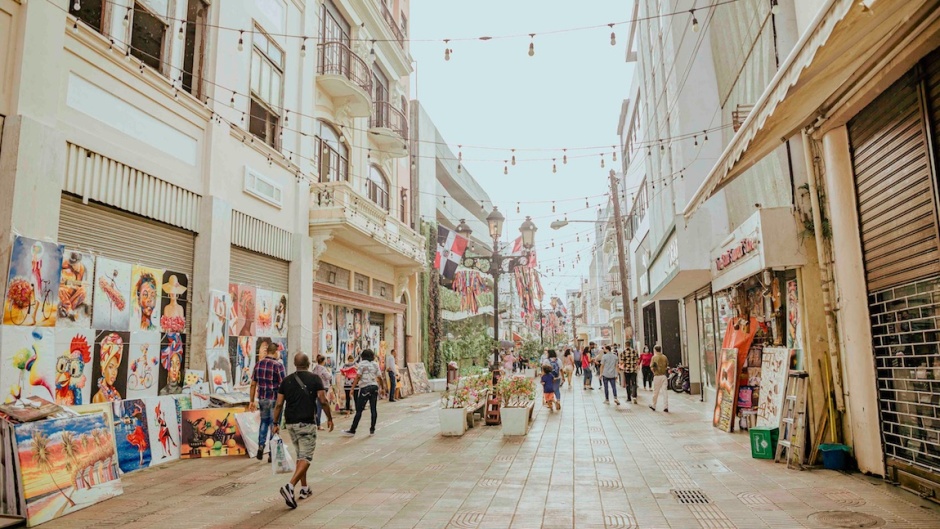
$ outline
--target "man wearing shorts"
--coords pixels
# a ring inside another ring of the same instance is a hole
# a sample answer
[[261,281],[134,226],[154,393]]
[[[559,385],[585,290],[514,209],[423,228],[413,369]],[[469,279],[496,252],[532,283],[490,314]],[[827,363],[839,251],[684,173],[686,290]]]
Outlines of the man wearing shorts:
[[[275,410],[273,432],[278,433],[282,409],[284,413],[285,428],[289,434],[295,450],[297,462],[295,471],[290,481],[280,488],[280,493],[284,498],[287,505],[292,509],[297,507],[297,499],[305,499],[313,495],[307,483],[307,472],[312,461],[317,439],[316,412],[316,400],[318,399],[327,415],[329,432],[333,430],[334,425],[326,392],[320,377],[310,372],[310,358],[303,353],[297,353],[294,357],[295,372],[284,379],[279,388]],[[295,499],[294,488],[299,481],[301,485],[298,496]]]

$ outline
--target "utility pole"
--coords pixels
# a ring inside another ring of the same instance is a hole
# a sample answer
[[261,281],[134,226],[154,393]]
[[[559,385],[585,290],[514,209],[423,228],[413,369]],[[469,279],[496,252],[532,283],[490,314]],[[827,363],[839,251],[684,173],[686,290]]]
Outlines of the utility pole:
[[630,339],[632,339],[632,323],[629,309],[629,296],[627,286],[627,276],[624,227],[620,207],[620,201],[619,184],[615,172],[612,168],[609,173],[611,200],[613,201],[614,217],[617,239],[619,274],[621,289],[623,320],[623,330],[624,346],[628,338],[628,329]]

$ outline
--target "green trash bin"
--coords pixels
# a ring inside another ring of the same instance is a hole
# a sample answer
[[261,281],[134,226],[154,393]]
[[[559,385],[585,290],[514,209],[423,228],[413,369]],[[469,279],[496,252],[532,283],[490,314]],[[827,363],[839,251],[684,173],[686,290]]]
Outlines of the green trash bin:
[[779,436],[779,427],[753,427],[749,429],[751,445],[752,458],[761,459],[774,459]]

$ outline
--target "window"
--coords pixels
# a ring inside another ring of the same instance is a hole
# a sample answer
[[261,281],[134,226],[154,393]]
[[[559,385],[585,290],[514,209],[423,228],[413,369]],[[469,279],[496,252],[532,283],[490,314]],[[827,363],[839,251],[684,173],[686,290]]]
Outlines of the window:
[[370,170],[367,185],[368,198],[387,212],[389,209],[389,186],[388,181],[378,168],[374,166],[370,166]]
[[389,83],[388,78],[382,71],[377,64],[374,64],[372,69],[373,83],[373,101],[378,102],[389,102]]
[[328,0],[321,6],[321,11],[320,42],[340,42],[348,46],[350,45],[350,26],[331,2]]
[[168,30],[167,9],[167,0],[141,0],[134,3],[133,11],[129,14],[132,18],[130,42],[131,48],[131,54],[153,70],[165,73],[166,40],[166,34]]
[[249,131],[272,147],[278,148],[280,110],[282,102],[282,89],[284,58],[283,52],[269,36],[256,26],[252,36],[251,89]]
[[316,126],[315,138],[314,162],[319,171],[319,179],[321,183],[325,182],[348,181],[348,148],[334,128],[324,121],[318,121]]
[[76,2],[69,2],[69,12],[79,20],[101,34],[102,33],[104,13],[104,0],[84,0],[79,5],[80,9],[74,9]]
[[206,24],[209,6],[204,0],[188,0],[187,16],[185,26],[185,44],[183,61],[182,84],[183,89],[202,100],[203,86],[203,78],[206,43]]

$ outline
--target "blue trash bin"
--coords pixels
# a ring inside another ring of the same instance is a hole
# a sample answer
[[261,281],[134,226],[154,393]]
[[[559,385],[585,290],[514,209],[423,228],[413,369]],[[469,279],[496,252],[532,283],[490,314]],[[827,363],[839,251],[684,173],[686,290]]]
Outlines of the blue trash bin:
[[821,444],[818,449],[822,452],[823,464],[823,468],[834,470],[844,470],[846,467],[847,455],[851,448],[842,444]]

